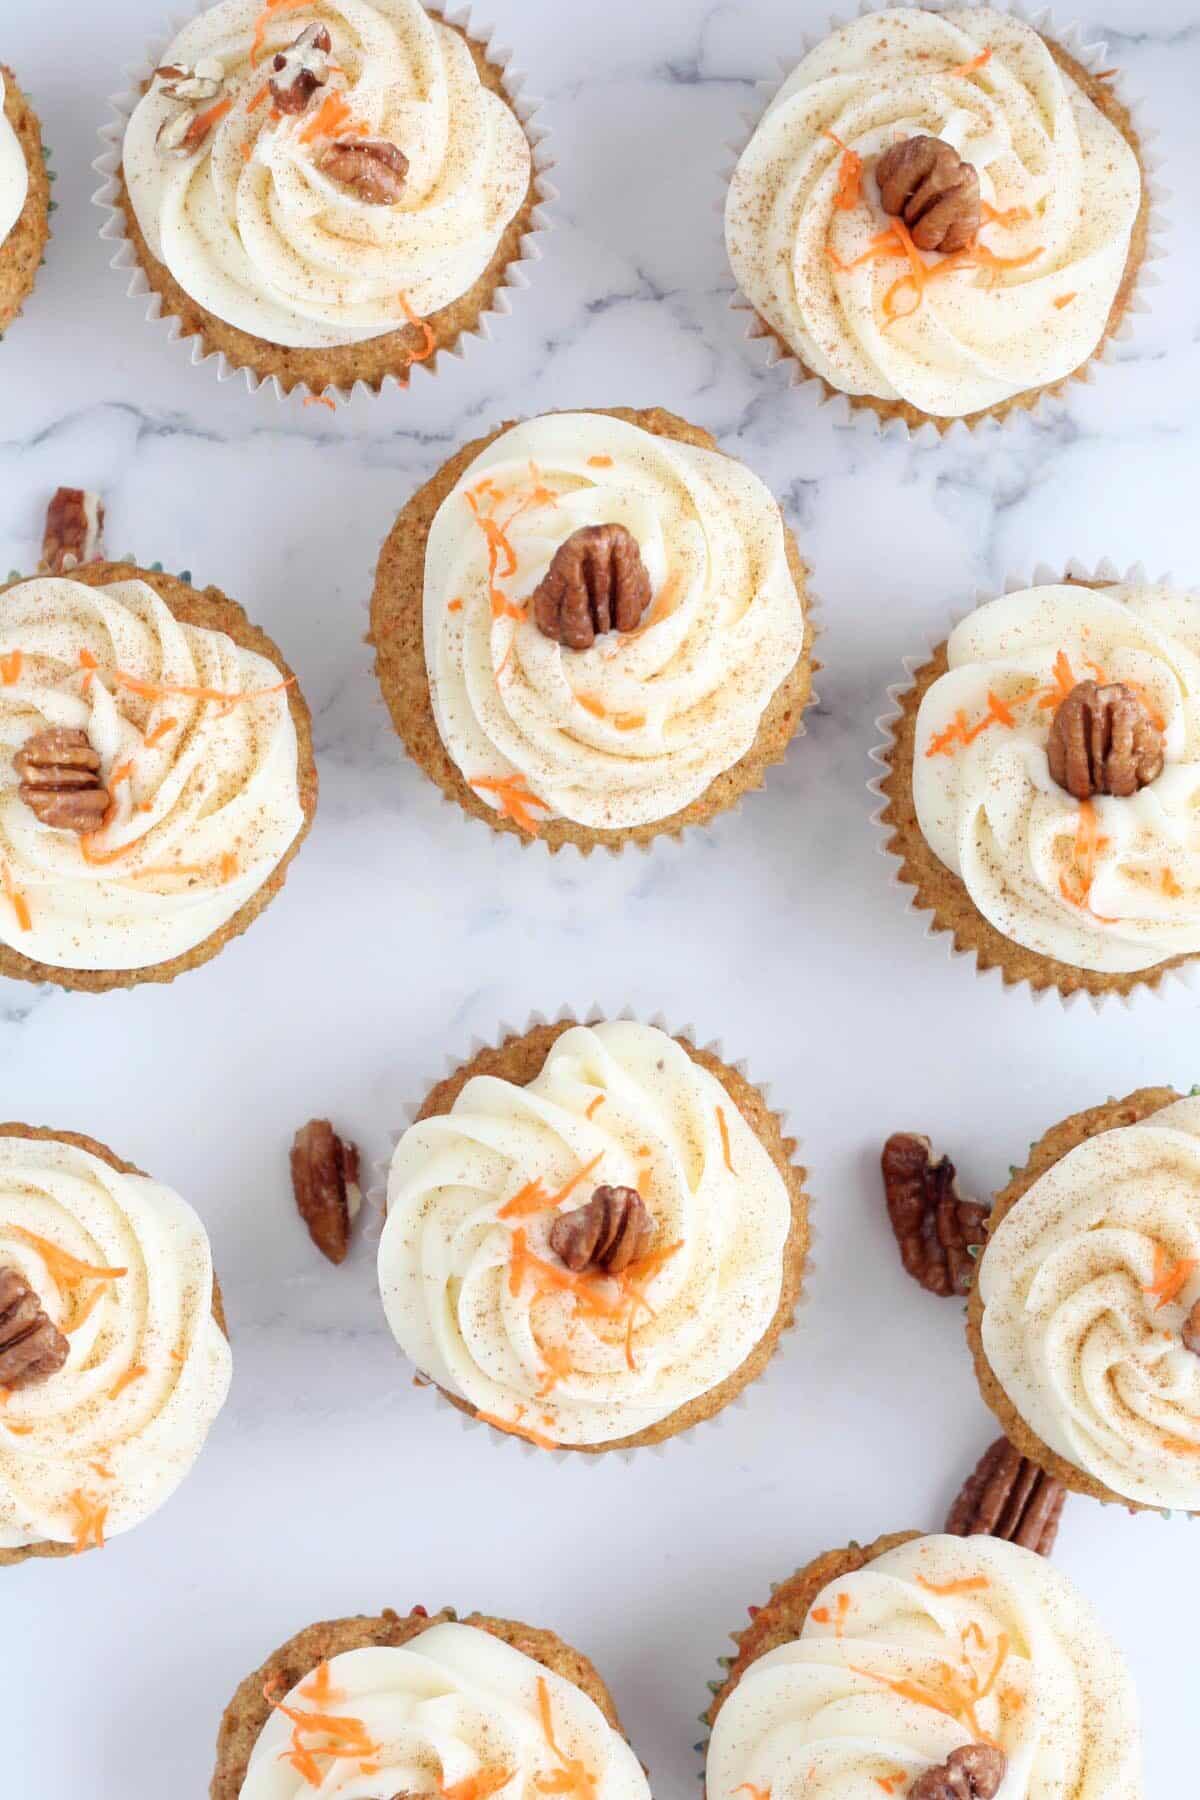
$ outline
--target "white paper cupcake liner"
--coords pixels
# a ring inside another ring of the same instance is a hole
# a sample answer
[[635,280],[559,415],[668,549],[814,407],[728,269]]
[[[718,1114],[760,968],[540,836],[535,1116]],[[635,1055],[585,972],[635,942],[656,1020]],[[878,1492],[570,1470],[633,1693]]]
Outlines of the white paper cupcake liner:
[[[1083,367],[1043,390],[1034,404],[968,419],[929,419],[914,429],[899,417],[883,418],[865,401],[843,393],[812,373],[790,352],[729,275],[730,309],[743,317],[745,340],[762,347],[761,368],[782,369],[813,412],[821,411],[837,426],[851,426],[872,436],[903,439],[928,447],[945,439],[962,440],[972,431],[1010,429],[1023,418],[1041,424],[1062,414],[1072,382],[1090,382],[1095,365],[1116,360],[1119,346],[1129,341],[1134,331],[1133,318],[1150,310],[1144,291],[1160,284],[1152,265],[1165,257],[1166,205],[1171,193],[1156,177],[1163,161],[1153,147],[1160,134],[1140,116],[1141,101],[1129,95],[1119,69],[1110,79],[1111,92],[1128,108],[1139,142],[1141,168],[1149,205],[1147,244],[1123,318]],[[718,211],[721,221],[721,251],[728,269],[723,225],[727,192],[736,166],[772,102],[799,62],[831,33],[858,16],[901,6],[936,12],[963,5],[985,6],[994,11],[1008,12],[1057,43],[1095,76],[1110,71],[1108,44],[1085,41],[1080,23],[1060,27],[1049,8],[1026,6],[1022,0],[861,0],[848,17],[834,16],[822,30],[801,35],[794,56],[779,63],[780,75],[756,84],[757,107],[744,115],[745,133],[727,146],[731,159],[724,165]]]
[[211,8],[212,0],[200,0],[186,13],[174,16],[148,48],[145,59],[127,69],[128,86],[108,100],[115,116],[99,129],[102,151],[91,167],[104,179],[92,199],[106,215],[99,236],[116,247],[109,266],[128,274],[126,294],[143,305],[145,320],[161,322],[168,342],[183,345],[192,364],[211,363],[218,381],[243,376],[250,393],[269,386],[277,398],[344,406],[359,394],[404,393],[417,374],[434,375],[443,354],[463,361],[473,339],[491,340],[495,322],[512,313],[511,291],[530,287],[529,268],[542,259],[542,241],[554,227],[547,209],[559,196],[548,175],[554,164],[547,130],[535,122],[543,103],[525,94],[525,77],[514,65],[512,52],[497,42],[495,28],[474,23],[470,6],[456,6],[449,0],[421,0],[427,11],[468,34],[484,51],[490,63],[501,72],[505,97],[526,132],[532,151],[536,201],[529,230],[521,239],[518,254],[504,272],[485,313],[450,346],[435,351],[426,361],[412,364],[403,377],[387,374],[378,386],[359,379],[348,387],[329,384],[317,392],[301,381],[285,391],[277,376],[261,376],[253,369],[232,364],[223,352],[209,348],[202,333],[184,337],[179,316],[164,311],[162,298],[152,287],[128,235],[125,215],[119,199],[122,146],[127,124],[166,47],[191,18]]
[[[914,689],[917,672],[930,662],[942,642],[970,611],[1006,594],[1074,578],[1085,583],[1119,583],[1146,586],[1149,578],[1140,563],[1122,573],[1107,559],[1093,569],[1073,557],[1064,569],[1038,565],[1031,575],[1009,576],[999,590],[977,590],[972,606],[951,613],[945,634],[919,653],[902,659],[906,679],[887,688],[889,710],[874,721],[882,739],[870,752],[870,759],[881,771],[868,782],[868,790],[878,803],[871,819],[880,834],[878,852],[893,865],[889,884],[906,898],[910,912],[932,914],[932,908],[923,903],[918,890],[902,877],[903,854],[890,846],[895,828],[883,818],[890,802],[883,786],[891,770],[897,725],[903,714],[903,697]],[[976,977],[997,982],[1001,987],[1022,988],[1039,1004],[1052,997],[1066,1009],[1089,1004],[1097,1012],[1116,1003],[1128,1009],[1152,996],[1160,1002],[1187,1000],[1190,1004],[1200,992],[1200,956],[1173,967],[1152,967],[1140,973],[1138,985],[1125,994],[1114,989],[1096,993],[1081,988],[1066,996],[1056,987],[1034,988],[1027,977],[1015,981],[999,967],[980,969],[975,946],[959,947],[951,930],[938,926],[931,916],[924,935],[944,947],[951,958],[960,958],[975,965]],[[1168,575],[1153,585],[1173,585]]]
[[[787,1111],[770,1105],[770,1085],[756,1081],[745,1060],[729,1062],[719,1038],[703,1044],[692,1026],[676,1030],[660,1014],[643,1021],[673,1037],[683,1039],[728,1065],[752,1085],[767,1104],[784,1140],[792,1144],[791,1162],[803,1175],[808,1212],[808,1243],[801,1285],[790,1320],[783,1326],[765,1368],[717,1413],[655,1445],[593,1452],[569,1446],[545,1449],[464,1412],[431,1380],[418,1371],[414,1384],[430,1387],[441,1408],[454,1417],[463,1431],[486,1437],[507,1454],[541,1458],[561,1465],[570,1461],[597,1465],[613,1455],[628,1463],[638,1456],[662,1456],[677,1445],[694,1442],[698,1434],[719,1424],[731,1411],[744,1409],[752,1395],[777,1369],[787,1338],[810,1299],[814,1275],[812,1201],[807,1185],[808,1174],[800,1160],[803,1142],[790,1131]],[[408,1103],[404,1110],[406,1124],[390,1133],[393,1149],[418,1116],[430,1092],[484,1050],[501,1047],[507,1040],[548,1024],[596,1024],[607,1020],[638,1021],[638,1014],[629,1007],[613,1013],[594,1004],[583,1010],[566,1006],[552,1017],[536,1011],[522,1029],[500,1022],[495,1039],[473,1038],[464,1056],[447,1056],[442,1072],[428,1080],[419,1099]],[[390,1159],[376,1165],[366,1199],[381,1216],[385,1216]]]

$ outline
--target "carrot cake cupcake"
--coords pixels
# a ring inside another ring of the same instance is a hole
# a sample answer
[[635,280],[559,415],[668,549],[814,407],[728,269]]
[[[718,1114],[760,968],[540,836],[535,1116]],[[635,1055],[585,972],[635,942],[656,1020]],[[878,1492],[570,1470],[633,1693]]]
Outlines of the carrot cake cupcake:
[[886,1794],[910,1800],[1050,1800],[1051,1795],[1138,1800],[1143,1792],[1138,1701],[1129,1670],[1086,1599],[1038,1553],[988,1536],[897,1536],[828,1553],[784,1582],[735,1639],[737,1652],[712,1706],[706,1777],[707,1799]]
[[474,1613],[461,1623],[449,1608],[431,1618],[420,1606],[407,1616],[353,1617],[311,1625],[282,1646],[242,1683],[224,1715],[210,1800],[300,1800],[318,1787],[324,1797],[403,1794],[407,1800],[519,1800],[541,1793],[585,1800],[649,1800],[649,1783],[623,1734],[611,1696],[591,1662],[552,1632]]
[[138,1525],[167,1501],[192,1468],[228,1392],[232,1365],[208,1239],[198,1216],[177,1193],[137,1171],[96,1141],[72,1134],[7,1123],[0,1127],[0,1565],[88,1550]]
[[1162,1088],[1141,1090],[1069,1118],[1045,1135],[996,1201],[969,1308],[968,1332],[983,1393],[1015,1447],[1071,1489],[1130,1507],[1200,1513],[1200,1099]]
[[477,328],[520,253],[538,199],[530,139],[504,89],[503,70],[467,32],[414,0],[226,0],[192,20],[171,42],[125,129],[117,185],[130,239],[150,286],[187,336],[289,392],[300,381],[315,391],[361,381],[375,389]]
[[937,11],[916,7],[868,13],[831,34],[798,65],[770,106],[736,167],[726,206],[726,242],[738,287],[785,354],[827,389],[910,427],[997,415],[1026,406],[1088,365],[1125,314],[1146,246],[1149,205],[1134,122],[1106,82],[1019,17],[978,5]]
[[805,600],[805,567],[773,497],[746,467],[718,450],[713,437],[666,412],[618,410],[552,414],[506,427],[466,446],[404,508],[382,550],[371,608],[377,672],[396,728],[414,758],[451,800],[498,829],[539,836],[551,847],[615,848],[706,822],[762,782],[766,766],[781,759],[810,699],[812,626]]
[[807,1251],[807,1202],[792,1143],[756,1088],[718,1057],[649,1025],[624,1022],[542,1025],[478,1055],[435,1088],[393,1154],[379,1257],[380,1286],[389,1324],[404,1353],[464,1412],[540,1446],[594,1452],[658,1443],[716,1414],[762,1371],[794,1313]]
[[49,234],[50,187],[44,159],[39,121],[17,84],[13,71],[0,62],[0,337],[8,329],[33,287]]
[[952,932],[957,949],[976,953],[980,970],[1000,967],[1006,981],[1098,995],[1158,982],[1166,968],[1200,952],[1200,720],[1200,603],[1194,595],[1152,585],[1070,583],[1011,593],[972,612],[916,673],[900,698],[880,787],[891,852],[901,860],[900,881],[916,890],[914,906],[933,913],[933,929]]

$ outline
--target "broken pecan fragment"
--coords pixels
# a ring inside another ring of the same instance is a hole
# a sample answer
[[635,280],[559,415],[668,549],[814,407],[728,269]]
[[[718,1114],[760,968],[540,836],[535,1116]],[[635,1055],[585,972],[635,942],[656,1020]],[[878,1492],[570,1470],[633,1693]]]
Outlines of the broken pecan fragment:
[[192,67],[185,65],[169,65],[157,68],[154,72],[161,82],[160,92],[169,98],[191,103],[209,103],[219,98],[223,89],[225,72],[222,64],[215,59],[201,59]]
[[913,1133],[893,1133],[882,1151],[881,1164],[888,1212],[906,1271],[931,1294],[965,1296],[970,1290],[973,1272],[972,1248],[984,1244],[989,1207],[963,1198],[957,1188],[955,1167],[946,1157],[933,1158],[929,1138]]
[[590,1269],[616,1276],[646,1253],[653,1234],[653,1219],[636,1188],[601,1185],[585,1205],[557,1218],[550,1232],[550,1247],[569,1269],[577,1273]]
[[1127,798],[1157,778],[1164,766],[1163,737],[1139,696],[1122,682],[1099,686],[1093,679],[1078,683],[1060,704],[1052,721],[1047,745],[1050,773],[1057,784],[1082,803],[1097,793]]
[[928,1770],[909,1789],[908,1800],[992,1800],[998,1794],[1007,1770],[1007,1759],[1003,1750],[991,1745],[979,1743],[956,1749],[940,1767]]
[[401,199],[409,166],[407,156],[394,144],[384,139],[337,139],[325,147],[316,159],[317,168],[332,180],[350,188],[359,199],[371,205],[393,205]]
[[14,756],[14,766],[20,779],[19,795],[43,825],[85,833],[97,830],[109,807],[109,794],[99,778],[100,758],[82,729],[51,727],[32,736]]
[[15,1391],[44,1383],[65,1365],[69,1353],[69,1341],[47,1316],[36,1294],[24,1277],[14,1268],[4,1265],[0,1270],[0,1388]]
[[333,1263],[341,1263],[347,1255],[351,1225],[361,1206],[359,1179],[359,1153],[355,1145],[338,1137],[328,1120],[313,1119],[296,1133],[290,1155],[292,1184],[297,1208],[316,1247]]
[[626,633],[635,630],[651,600],[650,582],[637,541],[623,525],[611,523],[578,529],[558,548],[547,572],[533,595],[536,622],[541,633],[573,650],[586,650],[593,645],[597,636],[613,629]]
[[922,249],[947,253],[965,249],[974,239],[982,223],[978,172],[947,143],[936,137],[921,135],[897,143],[878,160],[876,176],[885,213],[903,218],[916,245]]
[[1049,1556],[1056,1541],[1067,1489],[1003,1438],[991,1446],[968,1479],[950,1511],[945,1528],[948,1534],[963,1537],[986,1535],[1012,1542],[1043,1556]]
[[328,81],[330,72],[328,58],[332,45],[329,31],[322,25],[314,23],[307,26],[288,47],[274,56],[269,88],[274,105],[279,111],[288,114],[299,114],[306,110],[312,98]]
[[105,512],[102,500],[98,494],[77,488],[59,487],[48,504],[44,529],[40,572],[59,576],[82,564],[100,559]]
[[1200,1357],[1200,1300],[1193,1307],[1182,1329],[1182,1340],[1186,1348]]

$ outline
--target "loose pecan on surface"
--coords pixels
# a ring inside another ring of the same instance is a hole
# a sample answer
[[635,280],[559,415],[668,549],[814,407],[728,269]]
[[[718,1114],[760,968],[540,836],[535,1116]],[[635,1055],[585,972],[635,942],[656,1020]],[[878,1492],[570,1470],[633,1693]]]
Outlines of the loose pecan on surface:
[[613,629],[623,632],[635,630],[651,600],[650,582],[636,539],[624,526],[613,523],[581,528],[558,547],[547,573],[532,597],[537,628],[549,638],[575,651],[592,647],[597,636]]
[[278,111],[294,115],[305,111],[316,92],[329,81],[328,55],[332,47],[330,34],[322,24],[314,23],[307,26],[288,47],[274,56],[272,66],[273,71],[268,84],[273,104]]
[[362,1203],[359,1185],[359,1154],[356,1146],[338,1137],[328,1120],[313,1119],[297,1132],[290,1153],[291,1175],[296,1206],[316,1247],[333,1263],[341,1263],[347,1255],[351,1225]]
[[654,1227],[651,1215],[636,1188],[603,1185],[596,1188],[589,1203],[557,1218],[550,1232],[550,1246],[568,1268],[577,1273],[590,1269],[613,1275],[619,1274],[642,1256],[649,1247]]
[[1193,1307],[1182,1329],[1182,1340],[1186,1348],[1200,1357],[1200,1300]]
[[878,160],[876,175],[884,211],[902,217],[919,249],[951,253],[966,248],[973,240],[982,222],[978,173],[951,146],[935,136],[919,135],[897,143]]
[[1059,706],[1052,721],[1047,745],[1050,773],[1057,784],[1081,802],[1097,794],[1128,798],[1158,777],[1164,765],[1163,737],[1141,699],[1132,689],[1119,682],[1102,686],[1091,679],[1077,684]]
[[34,1290],[16,1269],[4,1265],[0,1269],[0,1388],[16,1391],[43,1383],[65,1366],[69,1353],[69,1341],[47,1316]]
[[51,727],[31,736],[12,759],[20,780],[19,795],[43,825],[83,833],[97,830],[109,808],[109,795],[99,776],[100,758],[82,729]]
[[1018,1451],[1007,1439],[1001,1439],[991,1446],[968,1479],[950,1511],[945,1528],[947,1534],[964,1537],[988,1534],[1049,1557],[1056,1541],[1067,1489]]
[[224,66],[215,59],[202,59],[193,66],[176,64],[159,67],[154,72],[161,82],[160,92],[169,98],[191,103],[211,103],[220,97],[224,84]]
[[999,1791],[1007,1769],[1007,1760],[1003,1751],[994,1746],[978,1743],[953,1751],[944,1765],[924,1772],[909,1790],[907,1800],[993,1800]]
[[57,576],[67,573],[73,568],[100,558],[105,514],[103,503],[98,494],[77,488],[59,487],[48,504],[44,529],[40,572]]
[[984,1244],[989,1208],[962,1197],[957,1189],[955,1166],[945,1156],[934,1159],[928,1138],[912,1133],[895,1133],[886,1141],[881,1161],[887,1208],[905,1269],[931,1294],[965,1296],[970,1290],[973,1271],[972,1248]]
[[395,144],[383,139],[352,139],[336,139],[323,149],[316,159],[317,168],[332,180],[350,188],[359,199],[371,205],[394,205],[402,196],[409,166],[407,157]]

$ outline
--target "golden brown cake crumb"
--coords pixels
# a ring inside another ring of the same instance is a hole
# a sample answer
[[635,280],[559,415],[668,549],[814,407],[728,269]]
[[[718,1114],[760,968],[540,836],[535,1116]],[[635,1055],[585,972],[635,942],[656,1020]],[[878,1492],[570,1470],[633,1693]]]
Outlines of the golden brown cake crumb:
[[49,237],[50,183],[46,169],[39,121],[8,65],[0,64],[4,85],[3,112],[16,135],[28,169],[28,189],[22,211],[0,247],[0,337],[22,310],[24,301],[33,289]]

